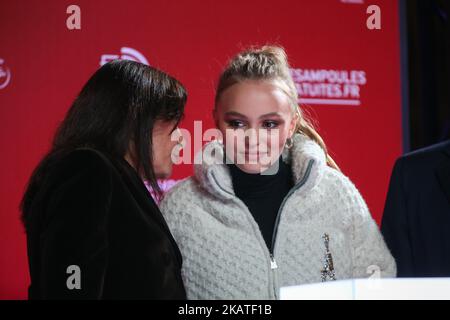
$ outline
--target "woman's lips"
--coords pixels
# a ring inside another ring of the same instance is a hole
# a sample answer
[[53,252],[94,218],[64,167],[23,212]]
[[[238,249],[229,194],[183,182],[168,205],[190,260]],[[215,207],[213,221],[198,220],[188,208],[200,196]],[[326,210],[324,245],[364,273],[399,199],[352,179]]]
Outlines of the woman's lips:
[[245,156],[252,157],[262,156],[267,154],[269,152],[241,152],[240,154]]

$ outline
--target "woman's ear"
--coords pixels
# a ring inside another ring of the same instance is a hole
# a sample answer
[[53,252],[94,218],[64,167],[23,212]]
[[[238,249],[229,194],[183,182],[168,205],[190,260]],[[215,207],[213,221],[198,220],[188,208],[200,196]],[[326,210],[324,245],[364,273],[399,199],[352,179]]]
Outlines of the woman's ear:
[[289,137],[292,137],[294,134],[297,127],[297,125],[299,121],[299,114],[296,112],[295,112],[292,118],[289,128]]

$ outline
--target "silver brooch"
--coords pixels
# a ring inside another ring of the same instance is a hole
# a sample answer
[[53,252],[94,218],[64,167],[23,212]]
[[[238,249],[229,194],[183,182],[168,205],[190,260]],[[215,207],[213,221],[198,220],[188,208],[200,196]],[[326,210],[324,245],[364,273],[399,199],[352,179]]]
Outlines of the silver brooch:
[[333,259],[331,253],[329,249],[329,240],[330,242],[329,236],[326,232],[322,237],[324,241],[325,250],[324,261],[323,269],[321,271],[321,276],[322,282],[326,282],[328,280],[336,280],[335,272],[333,263]]

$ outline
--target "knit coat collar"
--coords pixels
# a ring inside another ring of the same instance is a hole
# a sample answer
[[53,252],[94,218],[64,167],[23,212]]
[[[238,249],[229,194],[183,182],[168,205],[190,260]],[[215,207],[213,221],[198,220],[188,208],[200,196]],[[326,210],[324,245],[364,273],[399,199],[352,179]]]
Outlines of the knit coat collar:
[[[295,134],[293,137],[293,144],[292,148],[283,150],[282,157],[284,161],[290,164],[295,184],[302,182],[302,192],[306,192],[311,189],[319,183],[323,175],[324,169],[326,165],[326,157],[322,148],[315,142],[303,134]],[[213,141],[204,145],[201,152],[197,154],[194,169],[194,177],[204,189],[213,195],[223,199],[231,199],[235,197],[232,181],[228,166],[224,162],[224,146],[219,142]],[[301,181],[306,177],[306,181]]]

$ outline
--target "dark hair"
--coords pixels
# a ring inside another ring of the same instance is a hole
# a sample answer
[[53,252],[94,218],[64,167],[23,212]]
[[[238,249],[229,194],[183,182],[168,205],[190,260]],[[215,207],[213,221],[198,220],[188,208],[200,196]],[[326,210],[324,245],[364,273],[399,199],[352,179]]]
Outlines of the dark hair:
[[22,213],[22,219],[25,223],[27,213],[34,196],[45,173],[51,165],[63,156],[74,149],[86,147],[98,150],[112,157],[124,157],[128,150],[131,142],[134,149],[134,163],[138,172],[142,173],[156,193],[158,197],[162,196],[153,168],[152,133],[155,121],[158,120],[179,122],[183,116],[187,94],[182,84],[164,72],[140,63],[126,60],[115,60],[104,65],[94,73],[84,86],[72,105],[56,132],[51,149],[41,161],[32,174],[20,205]]

